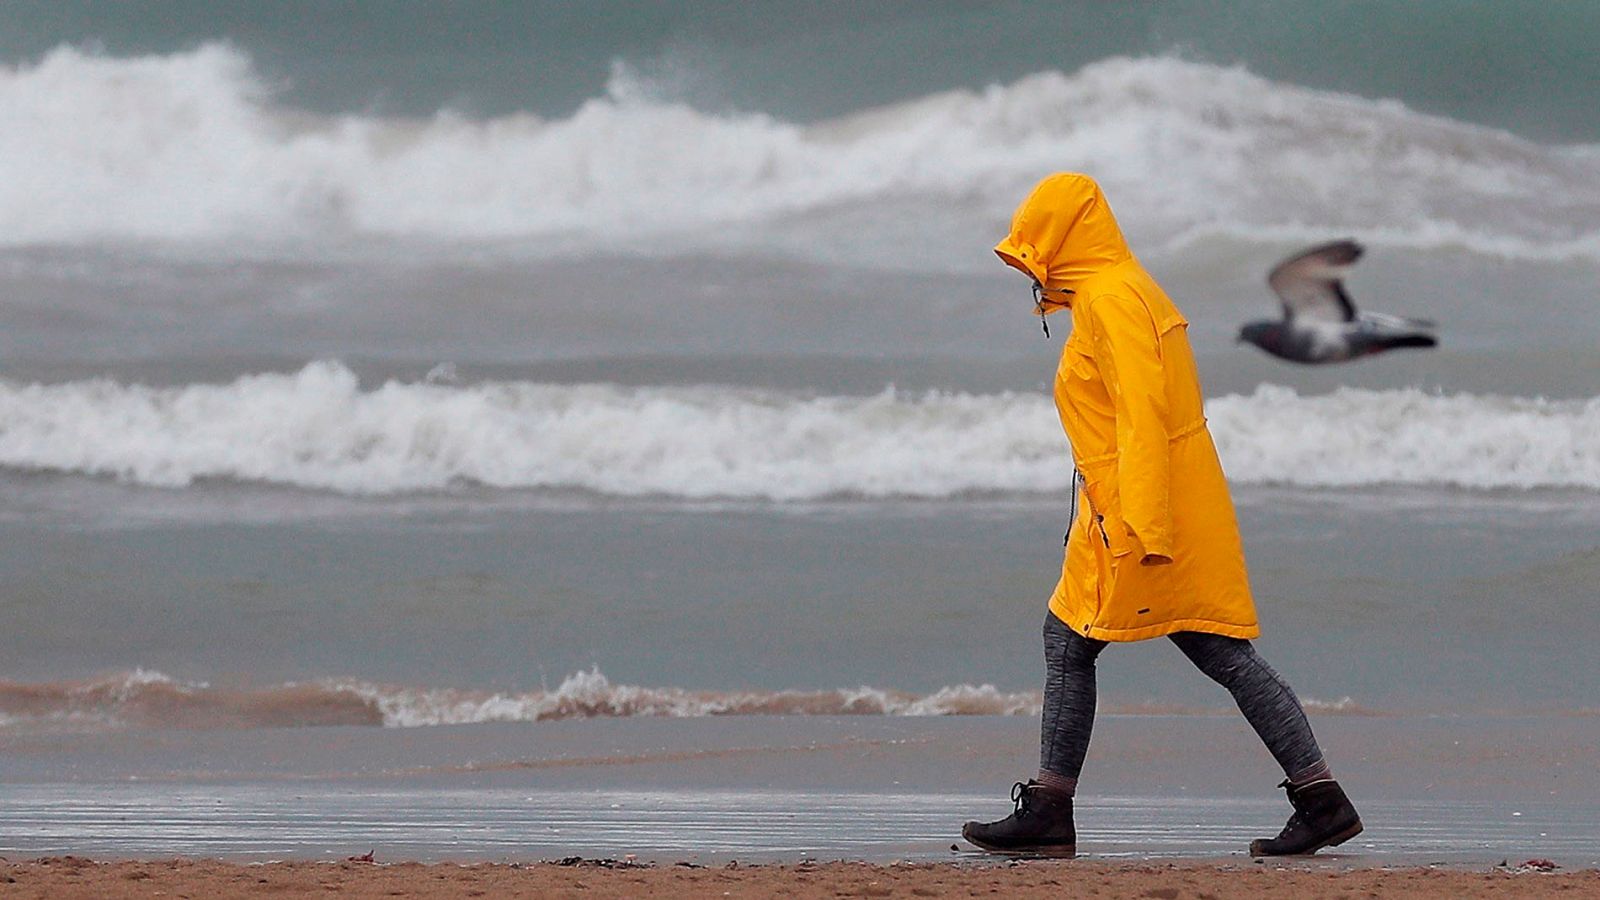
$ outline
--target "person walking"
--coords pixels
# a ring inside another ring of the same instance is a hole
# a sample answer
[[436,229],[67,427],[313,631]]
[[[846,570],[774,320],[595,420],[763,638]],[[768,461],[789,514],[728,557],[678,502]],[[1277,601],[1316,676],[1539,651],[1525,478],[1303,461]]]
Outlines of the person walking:
[[1332,774],[1293,689],[1258,655],[1250,640],[1260,635],[1232,500],[1203,413],[1201,389],[1183,315],[1131,252],[1097,182],[1082,173],[1057,173],[1044,178],[1017,208],[1008,236],[994,248],[1001,260],[1031,278],[1036,315],[1069,310],[1072,326],[1055,376],[1053,396],[1074,457],[1073,517],[1066,537],[1062,575],[1050,599],[1044,625],[1045,675],[1039,773],[1013,787],[1014,812],[999,822],[965,824],[964,839],[991,852],[1070,856],[1077,852],[1072,801],[1092,731],[1096,706],[1096,659],[1109,643],[1168,637],[1202,673],[1224,686],[1282,769],[1293,813],[1278,837],[1251,842],[1252,856],[1307,854],[1348,840],[1363,830],[1359,815]]

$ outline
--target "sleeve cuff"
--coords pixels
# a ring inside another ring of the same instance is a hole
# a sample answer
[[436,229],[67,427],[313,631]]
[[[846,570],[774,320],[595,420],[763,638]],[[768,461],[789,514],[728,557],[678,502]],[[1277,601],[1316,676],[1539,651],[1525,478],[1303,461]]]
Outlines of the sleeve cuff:
[[1171,539],[1164,535],[1145,538],[1130,526],[1128,528],[1129,537],[1140,557],[1152,555],[1173,558]]

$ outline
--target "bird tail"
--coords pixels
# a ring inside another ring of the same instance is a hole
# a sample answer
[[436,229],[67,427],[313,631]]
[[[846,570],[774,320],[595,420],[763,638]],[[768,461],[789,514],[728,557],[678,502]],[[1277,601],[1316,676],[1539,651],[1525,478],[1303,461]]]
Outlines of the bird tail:
[[1432,335],[1416,333],[1384,338],[1379,345],[1384,349],[1407,348],[1428,348],[1437,346],[1437,339]]

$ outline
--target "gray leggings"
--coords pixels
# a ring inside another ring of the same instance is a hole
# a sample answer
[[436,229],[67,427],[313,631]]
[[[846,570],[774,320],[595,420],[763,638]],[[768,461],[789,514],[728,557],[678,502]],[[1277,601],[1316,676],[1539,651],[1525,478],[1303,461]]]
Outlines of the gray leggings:
[[[1177,632],[1168,637],[1202,672],[1229,690],[1245,717],[1290,778],[1322,765],[1323,757],[1300,703],[1288,684],[1258,655],[1249,641],[1201,632]],[[1040,769],[1076,780],[1081,770],[1091,736],[1096,707],[1096,658],[1108,643],[1078,635],[1052,614],[1046,613],[1044,639],[1047,674],[1044,692]]]

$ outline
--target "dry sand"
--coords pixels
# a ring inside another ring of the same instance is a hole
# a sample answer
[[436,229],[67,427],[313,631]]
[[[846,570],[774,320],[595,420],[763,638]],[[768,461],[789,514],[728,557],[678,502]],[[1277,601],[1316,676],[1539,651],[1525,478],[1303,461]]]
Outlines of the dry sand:
[[1359,898],[1600,897],[1600,870],[1546,871],[1532,864],[1482,870],[1410,868],[1345,868],[1308,861],[1256,864],[1237,862],[1123,863],[1099,861],[1029,861],[1014,863],[871,864],[846,862],[698,867],[589,860],[527,864],[386,864],[357,861],[248,864],[203,860],[97,862],[75,857],[57,857],[21,862],[0,862],[0,897],[53,898],[104,897],[231,898],[278,896],[623,898],[648,897],[1031,897],[1234,898]]

